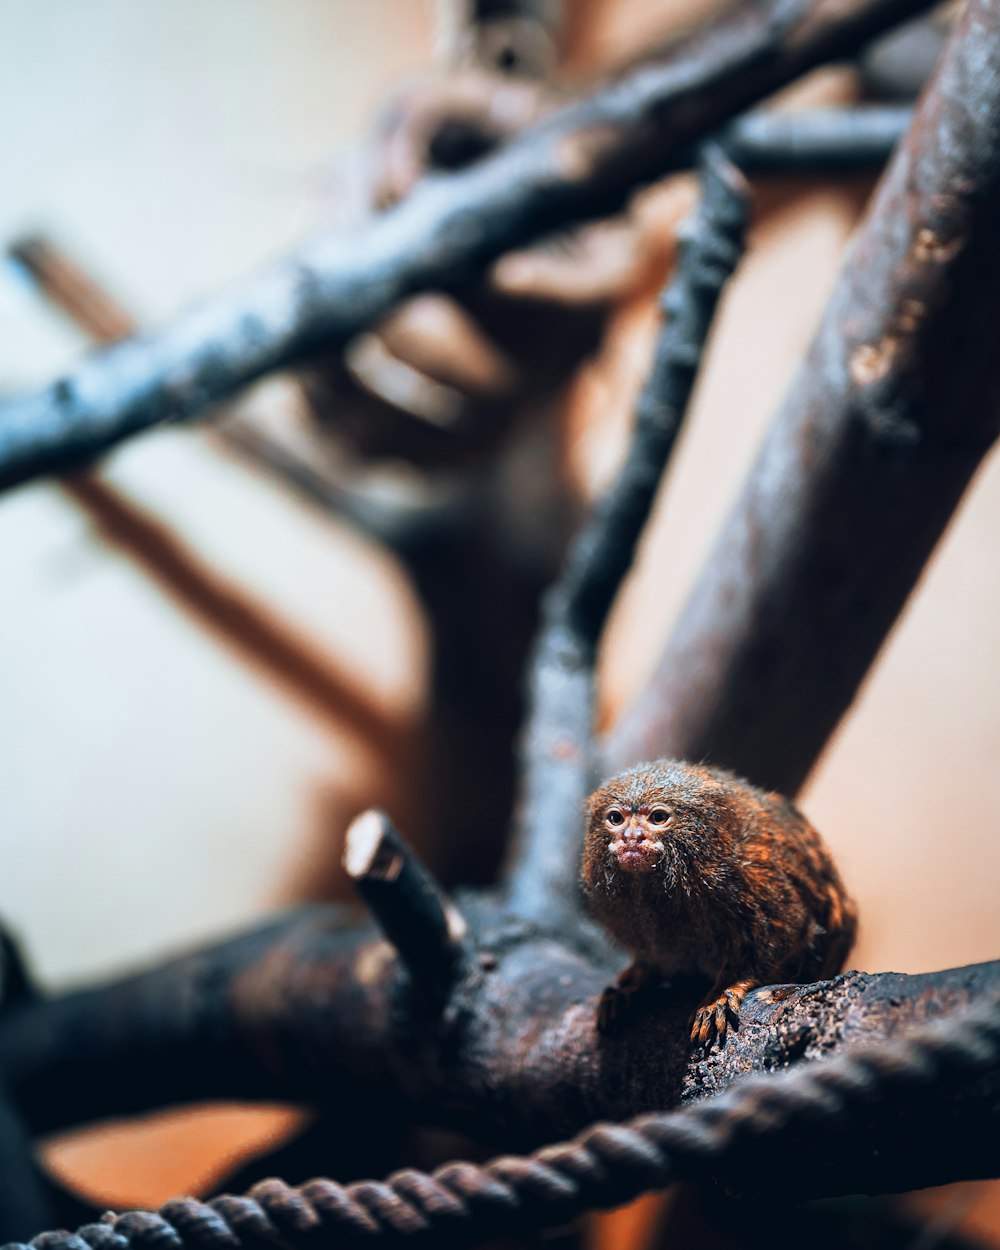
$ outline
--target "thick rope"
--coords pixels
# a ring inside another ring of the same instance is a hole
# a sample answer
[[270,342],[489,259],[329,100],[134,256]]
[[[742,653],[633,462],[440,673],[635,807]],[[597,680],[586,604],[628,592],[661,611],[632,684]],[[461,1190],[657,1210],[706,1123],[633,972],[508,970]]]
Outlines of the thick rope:
[[503,1156],[483,1166],[455,1161],[429,1174],[402,1169],[381,1182],[361,1182],[343,1186],[322,1178],[294,1188],[277,1179],[262,1181],[243,1196],[224,1195],[205,1202],[189,1198],[172,1199],[155,1212],[131,1211],[70,1232],[43,1233],[25,1246],[13,1242],[2,1250],[259,1250],[263,1247],[297,1250],[370,1244],[374,1238],[384,1247],[433,1241],[434,1246],[469,1247],[496,1236],[555,1227],[588,1211],[613,1207],[672,1182],[717,1176],[724,1165],[767,1143],[772,1151],[802,1152],[801,1128],[821,1137],[832,1128],[857,1121],[869,1108],[911,1104],[921,1093],[951,1080],[966,1084],[995,1069],[1000,1059],[1000,1001],[992,1000],[947,1021],[921,1027],[898,1041],[855,1047],[834,1058],[773,1075],[748,1077],[723,1094],[680,1111],[643,1115],[621,1125],[597,1124],[570,1141],[546,1147],[525,1157]]

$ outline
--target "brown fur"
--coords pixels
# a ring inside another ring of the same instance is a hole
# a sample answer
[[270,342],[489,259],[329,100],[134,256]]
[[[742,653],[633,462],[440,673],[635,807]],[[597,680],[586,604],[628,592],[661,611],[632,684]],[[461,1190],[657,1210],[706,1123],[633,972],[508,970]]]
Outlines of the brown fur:
[[636,992],[656,981],[694,974],[708,976],[713,986],[694,1018],[692,1037],[703,1043],[726,1035],[727,1021],[735,1022],[745,994],[755,986],[777,982],[803,982],[835,975],[842,967],[856,935],[856,910],[818,833],[787,798],[760,790],[725,770],[662,759],[621,773],[597,790],[588,801],[588,828],[582,862],[582,884],[590,911],[633,957],[633,964],[602,999],[598,1024],[608,1032]]

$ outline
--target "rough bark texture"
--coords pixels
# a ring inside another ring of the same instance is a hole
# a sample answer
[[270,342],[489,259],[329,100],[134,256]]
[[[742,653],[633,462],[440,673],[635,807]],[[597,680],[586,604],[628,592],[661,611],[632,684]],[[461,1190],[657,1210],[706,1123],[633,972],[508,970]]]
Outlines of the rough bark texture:
[[717,1053],[692,1052],[686,1026],[698,996],[667,993],[622,1036],[605,1040],[594,1029],[597,998],[620,964],[604,937],[582,928],[572,941],[525,926],[487,897],[458,899],[470,927],[465,965],[444,1008],[416,992],[391,946],[341,908],[318,908],[289,915],[258,930],[118,983],[12,1008],[0,1020],[0,1061],[12,1103],[34,1133],[169,1104],[215,1098],[302,1100],[340,1117],[404,1108],[413,1122],[465,1129],[484,1145],[526,1147],[577,1131],[598,1118],[620,1119],[719,1092],[740,1076],[830,1054],[851,1041],[895,1037],[910,1025],[950,1013],[1000,987],[1000,962],[920,976],[852,972],[828,982],[755,991],[745,1002],[740,1028]]
[[[355,840],[354,872],[390,938],[418,929],[434,961],[415,960],[341,908],[308,909],[122,982],[43,1000],[22,994],[0,1011],[0,1063],[14,1124],[30,1134],[178,1102],[226,1098],[302,1100],[347,1123],[358,1117],[466,1130],[483,1145],[526,1147],[611,1119],[697,1102],[693,1117],[657,1117],[666,1149],[643,1174],[642,1142],[631,1138],[632,1188],[708,1171],[714,1114],[751,1131],[727,1157],[730,1184],[766,1187],[775,1178],[796,1197],[858,1186],[892,1188],[986,1174],[999,1166],[995,1133],[985,1148],[971,1127],[999,1110],[1000,1019],[986,1020],[988,1046],[953,1036],[928,1067],[912,1049],[843,1064],[839,1128],[817,1143],[801,1117],[823,1106],[818,1060],[863,1039],[878,1043],[1000,992],[1000,962],[920,976],[852,972],[814,985],[765,987],[746,998],[738,1029],[716,1050],[692,1051],[687,1026],[703,985],[665,989],[615,1038],[596,1031],[596,1001],[621,964],[607,939],[574,914],[571,874],[561,873],[559,907],[529,923],[510,906],[519,896],[467,895],[454,911],[394,838]],[[627,719],[612,744],[622,761],[665,752],[713,756],[770,784],[794,788],[825,742],[997,427],[998,376],[993,362],[1000,245],[994,226],[1000,190],[1000,0],[969,0],[958,33],[862,233],[805,371],[759,462],[736,517],[685,618],[654,697]],[[804,6],[748,6],[688,45],[689,59],[652,69],[547,126],[458,181],[432,185],[370,232],[356,259],[323,246],[162,338],[124,346],[42,397],[7,408],[0,418],[11,482],[67,456],[89,454],[135,427],[201,407],[323,337],[348,334],[420,284],[459,279],[502,247],[547,224],[613,204],[678,143],[900,12],[902,4]],[[737,1078],[794,1066],[780,1083],[800,1117],[769,1121],[768,1082],[757,1083],[749,1117]],[[164,1228],[149,1214],[95,1233],[150,1244]],[[622,1162],[624,1128],[588,1132],[591,1145]],[[489,1176],[525,1178],[538,1159],[498,1161]],[[274,1183],[274,1218],[296,1219],[296,1196]],[[670,104],[670,143],[654,143]]]

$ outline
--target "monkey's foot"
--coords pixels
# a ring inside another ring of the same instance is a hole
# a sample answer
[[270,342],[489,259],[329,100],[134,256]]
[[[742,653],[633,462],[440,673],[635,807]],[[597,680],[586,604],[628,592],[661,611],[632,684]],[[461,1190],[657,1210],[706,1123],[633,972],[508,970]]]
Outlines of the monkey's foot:
[[617,1032],[626,1018],[635,1008],[637,999],[647,990],[655,986],[658,979],[650,970],[640,965],[632,964],[618,976],[615,983],[606,987],[599,1001],[597,1013],[597,1028],[602,1035],[610,1036]]
[[731,1025],[734,1032],[738,1027],[740,1009],[747,994],[758,982],[747,979],[735,983],[727,988],[718,998],[711,998],[696,1011],[692,1022],[691,1041],[704,1046],[709,1046],[716,1041],[721,1045],[725,1040]]

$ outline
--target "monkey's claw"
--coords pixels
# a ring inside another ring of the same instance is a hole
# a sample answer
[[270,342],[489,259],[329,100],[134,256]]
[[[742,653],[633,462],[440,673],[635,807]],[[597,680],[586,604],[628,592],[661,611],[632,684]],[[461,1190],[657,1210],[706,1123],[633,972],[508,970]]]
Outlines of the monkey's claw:
[[696,1011],[692,1022],[691,1041],[706,1048],[717,1042],[721,1046],[725,1041],[730,1029],[735,1032],[738,1028],[740,1010],[747,994],[755,982],[744,980],[731,985],[717,998],[711,998]]

